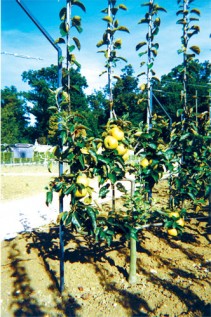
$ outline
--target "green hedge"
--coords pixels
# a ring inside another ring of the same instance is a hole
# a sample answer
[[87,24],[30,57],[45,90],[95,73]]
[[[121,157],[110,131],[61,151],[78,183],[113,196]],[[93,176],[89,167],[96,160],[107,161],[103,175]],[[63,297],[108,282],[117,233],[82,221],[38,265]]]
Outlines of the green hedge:
[[14,158],[13,152],[1,152],[1,164],[22,164],[27,163],[42,164],[47,163],[50,161],[54,160],[54,156],[52,153],[46,152],[47,153],[34,152],[34,154],[33,158],[29,159],[30,158]]

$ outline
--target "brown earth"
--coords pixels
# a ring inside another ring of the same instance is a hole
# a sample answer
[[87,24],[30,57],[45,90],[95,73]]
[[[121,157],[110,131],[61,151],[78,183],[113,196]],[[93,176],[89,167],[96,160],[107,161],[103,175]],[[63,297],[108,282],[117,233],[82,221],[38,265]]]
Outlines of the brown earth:
[[[29,317],[49,316],[54,317],[66,316],[95,317],[141,317],[145,316],[154,317],[210,317],[211,287],[211,280],[209,271],[211,262],[210,239],[206,229],[207,223],[192,219],[186,223],[185,233],[179,238],[173,238],[168,236],[163,228],[156,227],[143,231],[138,242],[137,261],[137,284],[131,285],[127,282],[129,267],[129,252],[128,243],[117,236],[111,246],[96,243],[91,239],[65,229],[65,289],[62,295],[59,291],[60,280],[58,227],[54,224],[40,228],[32,232],[19,235],[14,239],[1,242],[1,263],[2,267],[1,280],[1,306],[2,317],[16,316]],[[161,200],[167,198],[166,183],[153,193],[159,195]],[[3,189],[4,196],[6,191],[11,193],[10,186],[14,191],[14,179],[11,187],[7,181]],[[34,177],[27,177],[28,187],[35,186]],[[16,175],[16,191],[21,183],[20,192],[25,188]],[[121,198],[117,202],[117,208],[121,208]],[[37,183],[39,188],[44,186]]]

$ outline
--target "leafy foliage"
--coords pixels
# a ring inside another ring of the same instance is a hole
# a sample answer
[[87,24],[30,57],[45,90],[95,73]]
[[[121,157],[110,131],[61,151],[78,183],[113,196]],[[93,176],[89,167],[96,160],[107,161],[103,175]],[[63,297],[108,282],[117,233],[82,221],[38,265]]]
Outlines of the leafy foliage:
[[[61,97],[61,101],[60,105],[64,111],[68,111],[69,98],[66,93],[61,94],[61,89],[57,91],[57,66],[51,65],[50,67],[39,69],[41,70],[35,71],[31,70],[22,74],[23,80],[28,82],[32,89],[28,92],[24,93],[25,98],[33,105],[29,110],[31,114],[35,115],[36,122],[32,130],[34,140],[36,139],[40,140],[41,138],[45,139],[45,143],[49,142],[54,145],[57,141],[55,137],[55,131],[56,127],[55,118],[53,118],[55,110],[57,110],[54,93],[52,92],[57,92]],[[86,113],[88,109],[85,93],[84,95],[83,88],[87,88],[87,83],[85,77],[82,77],[79,71],[71,67],[70,72],[71,82],[75,89],[72,89],[70,93],[70,97],[72,100],[72,107],[73,111],[80,111]],[[63,81],[64,87],[67,83],[67,78],[68,77],[64,76]],[[63,71],[65,75],[65,70],[63,70]]]
[[174,204],[181,207],[185,200],[191,200],[196,205],[202,203],[204,203],[209,194],[210,178],[210,158],[211,154],[210,149],[210,127],[208,119],[208,111],[197,115],[198,121],[198,125],[196,122],[196,114],[194,113],[192,107],[185,113],[185,120],[174,123],[171,135],[171,147],[174,152],[177,159],[178,167],[178,174],[173,177],[172,182],[172,195],[174,198]]
[[30,127],[28,127],[29,121],[28,112],[29,114],[29,109],[24,98],[23,97],[22,93],[18,93],[16,88],[13,86],[10,87],[7,87],[1,91],[1,143],[10,144],[24,142],[28,143],[32,141],[31,140],[29,134]]

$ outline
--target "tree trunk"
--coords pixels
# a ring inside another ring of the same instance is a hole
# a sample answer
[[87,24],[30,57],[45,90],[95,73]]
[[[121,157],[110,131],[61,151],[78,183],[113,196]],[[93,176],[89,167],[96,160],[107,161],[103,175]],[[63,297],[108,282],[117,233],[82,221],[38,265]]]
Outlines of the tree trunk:
[[129,276],[128,280],[130,284],[135,284],[136,282],[136,259],[137,255],[136,252],[136,241],[135,239],[131,237],[130,240],[130,265]]

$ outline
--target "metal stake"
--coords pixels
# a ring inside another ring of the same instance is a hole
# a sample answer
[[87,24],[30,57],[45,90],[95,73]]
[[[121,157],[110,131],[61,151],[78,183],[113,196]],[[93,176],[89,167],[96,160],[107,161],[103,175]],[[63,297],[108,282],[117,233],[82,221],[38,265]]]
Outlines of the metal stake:
[[[62,55],[62,51],[60,47],[56,44],[54,40],[51,36],[44,28],[25,5],[21,0],[16,0],[16,1],[27,15],[37,27],[45,37],[56,50],[58,54],[58,83],[57,81],[58,88],[63,86],[62,85],[62,63],[61,59]],[[60,247],[60,291],[62,292],[64,289],[64,238],[63,240],[64,234],[64,230],[62,221],[60,221],[59,231]],[[63,212],[63,197],[59,197],[59,213]],[[63,173],[63,163],[59,161],[59,175],[60,177]],[[62,146],[60,141],[60,151],[62,151]],[[59,121],[59,129],[61,129],[61,125]]]

